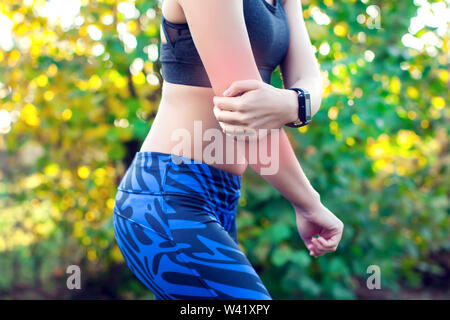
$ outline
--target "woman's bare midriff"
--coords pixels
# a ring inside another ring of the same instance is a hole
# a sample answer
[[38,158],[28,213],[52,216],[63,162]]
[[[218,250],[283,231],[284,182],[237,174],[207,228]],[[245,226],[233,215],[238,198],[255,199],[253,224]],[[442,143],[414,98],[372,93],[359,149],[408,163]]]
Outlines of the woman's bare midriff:
[[[210,88],[176,84],[164,81],[162,87],[162,95],[157,113],[150,130],[140,150],[166,153],[178,155],[206,163],[221,170],[241,176],[247,167],[243,153],[238,158],[237,143],[230,143],[230,138],[227,139],[213,113],[213,103],[214,91]],[[226,154],[235,154],[234,160],[230,161],[226,159]]]
[[[241,176],[247,167],[244,156],[237,157],[237,147],[232,148],[224,143],[226,137],[213,113],[213,102],[214,92],[212,88],[169,83],[163,80],[161,98],[158,111],[151,128],[142,146],[140,151],[152,151],[178,155],[203,162],[220,169]],[[176,23],[186,23],[186,19],[182,9],[176,0],[165,0],[162,5],[162,13],[167,20]],[[213,137],[210,141],[203,139],[204,134],[215,134],[218,138],[214,145],[222,147],[221,152],[223,156],[223,161],[213,161],[208,156]],[[181,139],[180,135],[190,138],[190,148],[180,149]],[[235,161],[226,161],[225,155],[235,154]],[[160,33],[162,43],[168,43],[162,29]]]

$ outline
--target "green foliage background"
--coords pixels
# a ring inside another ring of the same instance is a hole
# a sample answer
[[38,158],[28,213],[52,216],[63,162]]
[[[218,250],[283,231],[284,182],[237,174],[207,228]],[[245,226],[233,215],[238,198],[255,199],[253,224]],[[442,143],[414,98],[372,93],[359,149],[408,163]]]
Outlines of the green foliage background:
[[[325,85],[322,107],[311,125],[301,130],[287,129],[302,166],[327,207],[345,222],[344,237],[337,252],[317,259],[309,257],[296,230],[294,213],[288,202],[253,172],[246,172],[238,212],[239,241],[275,299],[338,299],[416,297],[448,297],[450,273],[448,120],[449,76],[449,45],[448,20],[443,33],[427,25],[416,32],[409,29],[411,20],[426,1],[303,0],[303,14],[320,63]],[[160,10],[158,1],[81,0],[80,13],[71,27],[63,27],[70,19],[65,17],[59,23],[43,16],[48,2],[41,0],[2,0],[0,4],[0,15],[10,20],[14,45],[0,50],[0,298],[94,298],[153,299],[152,294],[132,276],[115,244],[111,218],[116,186],[149,130],[158,106],[161,78],[158,58]],[[72,292],[66,288],[66,267],[73,264],[80,265],[82,272],[82,290]],[[368,265],[379,265],[382,273],[382,290],[369,291],[366,287]],[[408,48],[403,43],[408,33],[425,43],[423,50]],[[433,11],[448,10],[449,1],[434,1]],[[273,85],[282,87],[281,77],[277,69],[273,76]],[[329,23],[321,24],[316,18],[321,12],[329,17]],[[373,15],[374,4],[380,9],[380,16]]]

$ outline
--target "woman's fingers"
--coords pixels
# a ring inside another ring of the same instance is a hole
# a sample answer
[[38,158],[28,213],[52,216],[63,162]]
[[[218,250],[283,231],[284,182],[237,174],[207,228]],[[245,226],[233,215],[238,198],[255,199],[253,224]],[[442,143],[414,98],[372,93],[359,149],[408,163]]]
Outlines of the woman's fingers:
[[341,239],[341,234],[338,234],[331,237],[331,238],[327,240],[327,242],[331,248],[332,251],[336,251]]
[[338,237],[333,237],[329,239],[326,239],[321,236],[317,237],[319,238],[313,238],[305,244],[311,256],[318,257],[324,255],[324,254],[336,251],[338,243]]
[[337,245],[336,240],[331,238],[332,239],[326,239],[320,236],[317,238],[312,238],[310,247],[308,245],[308,249],[314,253],[313,255],[316,256],[320,256],[325,254],[328,253],[336,251]]
[[221,110],[235,111],[239,111],[243,110],[243,106],[241,96],[235,97],[224,97],[214,96],[213,98],[213,102],[214,106],[219,108]]
[[216,118],[219,122],[222,122],[231,124],[242,125],[246,125],[247,123],[247,117],[243,114],[240,112],[235,112],[226,110],[222,110],[216,106],[214,106],[213,111]]
[[258,115],[247,113],[238,112],[223,110],[215,106],[213,109],[213,112],[217,120],[226,124],[237,125],[246,127],[250,131],[255,131],[260,139],[266,136],[271,128],[266,128],[267,124],[267,120],[264,118],[259,118]]
[[317,252],[315,251],[314,246],[312,243],[310,243],[306,245],[310,255],[316,257],[318,256]]
[[319,256],[324,255],[324,254],[329,252],[327,248],[325,248],[322,244],[318,239],[319,238],[313,238],[311,242],[312,242],[313,246],[313,250],[316,254],[316,256]]
[[242,80],[234,81],[227,90],[224,91],[223,95],[228,97],[232,96],[252,90],[258,89],[260,86],[260,81],[252,79],[247,79],[249,80]]
[[324,248],[329,252],[335,251],[335,247],[336,249],[338,242],[337,243],[337,239],[334,238],[326,239],[320,236],[317,239],[321,244],[323,248]]

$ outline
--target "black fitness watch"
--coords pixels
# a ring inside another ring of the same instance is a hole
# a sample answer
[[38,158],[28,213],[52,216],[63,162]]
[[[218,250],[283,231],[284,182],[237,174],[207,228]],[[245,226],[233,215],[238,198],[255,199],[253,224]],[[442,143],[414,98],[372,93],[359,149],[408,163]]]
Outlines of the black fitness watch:
[[310,123],[311,121],[311,101],[310,94],[306,89],[296,88],[288,88],[289,90],[293,90],[297,92],[298,96],[298,103],[299,107],[298,112],[298,120],[294,122],[288,123],[285,125],[287,126],[296,128],[304,126]]

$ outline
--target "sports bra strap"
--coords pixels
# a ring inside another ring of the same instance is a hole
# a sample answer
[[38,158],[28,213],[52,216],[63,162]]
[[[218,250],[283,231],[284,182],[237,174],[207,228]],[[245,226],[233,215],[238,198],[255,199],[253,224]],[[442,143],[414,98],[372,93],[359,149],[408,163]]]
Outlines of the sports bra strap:
[[172,40],[167,29],[167,27],[177,30],[177,35],[179,36],[183,34],[189,33],[189,32],[185,32],[183,33],[183,30],[187,30],[189,31],[189,28],[187,23],[178,23],[180,24],[173,23],[165,19],[165,18],[162,14],[161,16],[162,28],[167,42],[173,49],[175,43],[177,39]]

